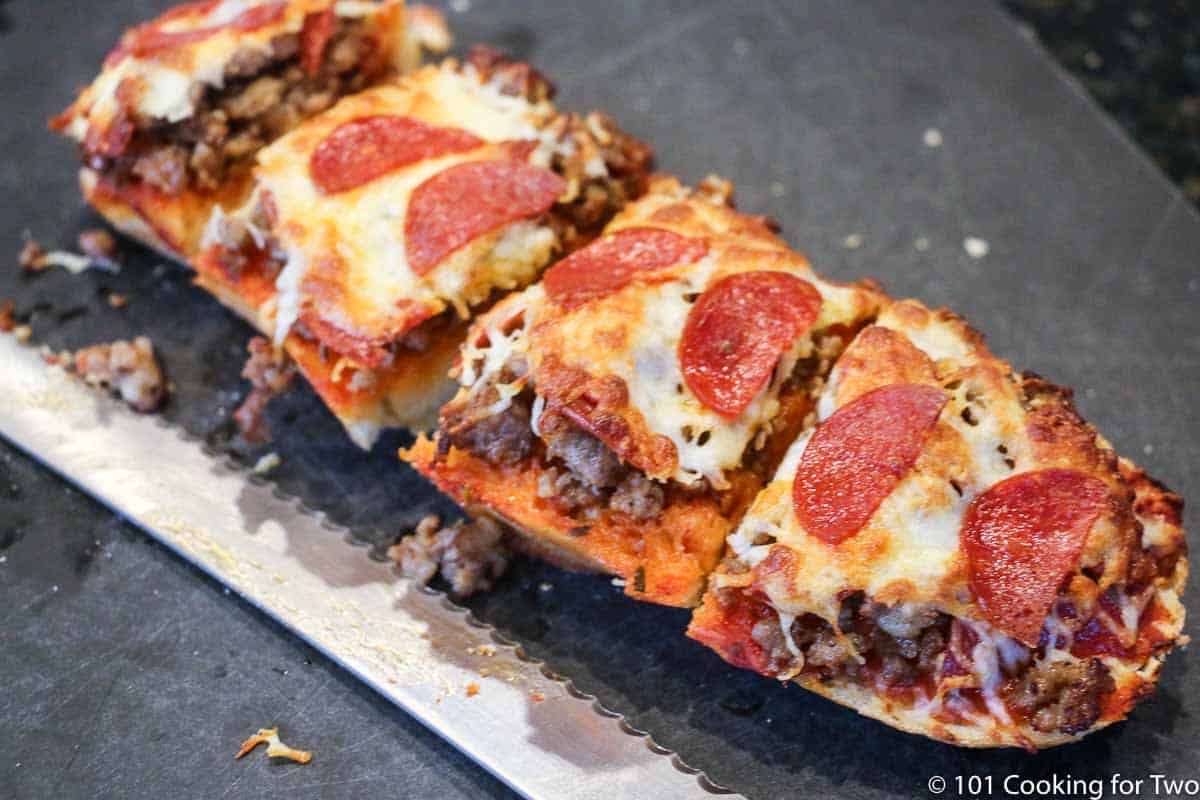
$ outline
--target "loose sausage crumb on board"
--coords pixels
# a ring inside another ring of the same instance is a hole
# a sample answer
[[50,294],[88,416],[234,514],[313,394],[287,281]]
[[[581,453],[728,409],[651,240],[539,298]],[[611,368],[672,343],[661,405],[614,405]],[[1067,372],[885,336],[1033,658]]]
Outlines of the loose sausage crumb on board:
[[453,594],[461,598],[490,588],[507,570],[509,555],[502,529],[492,520],[483,518],[467,523],[460,521],[442,528],[438,516],[430,515],[422,519],[413,533],[406,536],[388,550],[388,555],[398,566],[402,575],[425,585],[438,574],[449,583]]
[[155,356],[151,340],[143,335],[131,341],[118,341],[86,347],[77,352],[74,357],[74,365],[78,374],[90,385],[108,389],[116,394],[133,409],[145,413],[154,411],[161,407],[166,398],[167,390],[164,376]]
[[268,744],[266,755],[271,758],[277,757],[286,758],[300,764],[306,764],[310,762],[313,756],[312,752],[297,750],[288,746],[280,741],[278,734],[278,728],[259,729],[254,735],[244,741],[235,755],[235,759],[240,759],[261,744]]
[[257,336],[248,341],[247,350],[249,354],[241,373],[242,377],[250,381],[252,388],[233,415],[243,437],[247,442],[262,443],[270,441],[271,434],[264,417],[265,410],[271,399],[285,391],[291,383],[296,373],[295,367],[282,352],[277,351],[265,337]]

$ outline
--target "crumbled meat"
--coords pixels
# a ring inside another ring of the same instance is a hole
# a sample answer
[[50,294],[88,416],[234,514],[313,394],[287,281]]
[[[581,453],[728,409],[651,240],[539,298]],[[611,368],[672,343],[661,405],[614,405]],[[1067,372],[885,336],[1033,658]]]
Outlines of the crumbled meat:
[[127,305],[127,297],[123,294],[116,292],[110,292],[107,296],[107,302],[110,307],[115,308],[122,308]]
[[[246,45],[237,50],[226,65],[224,75],[226,79],[234,79],[250,77],[262,71],[272,60],[272,52],[257,46]],[[298,47],[298,38],[293,36],[279,37],[277,39],[291,39],[294,47]],[[293,49],[292,55],[296,54]]]
[[338,97],[363,89],[385,65],[371,60],[376,43],[361,21],[340,19],[316,75],[310,75],[298,64],[299,42],[296,33],[274,37],[267,49],[248,45],[238,50],[225,67],[223,86],[194,85],[195,114],[174,124],[157,119],[139,119],[127,152],[113,159],[99,153],[84,153],[84,162],[119,180],[134,178],[172,196],[191,186],[212,190],[220,186],[232,170],[248,170],[258,149],[294,127],[304,119],[331,106]]
[[611,118],[597,111],[583,117],[573,114],[561,114],[543,133],[544,138],[562,143],[552,153],[548,166],[560,174],[571,188],[567,196],[556,204],[550,219],[567,249],[581,245],[597,233],[613,214],[645,192],[653,155],[652,149],[643,142],[621,130]]
[[282,79],[268,75],[257,78],[250,82],[242,92],[225,103],[224,109],[229,118],[236,120],[245,120],[260,116],[268,109],[282,101],[285,85]]
[[252,386],[251,390],[233,415],[243,437],[249,442],[262,443],[270,440],[270,433],[264,417],[265,408],[271,399],[286,390],[295,376],[295,367],[263,337],[252,337],[247,346],[249,356],[241,372],[242,377],[250,381]]
[[601,490],[580,480],[574,473],[549,466],[539,475],[537,487],[538,496],[551,502],[565,513],[576,514],[593,511],[603,504],[604,494]]
[[130,407],[141,412],[150,412],[159,408],[166,397],[166,388],[163,374],[155,357],[151,340],[141,335],[132,341],[118,341],[86,347],[76,353],[74,359],[76,372],[90,385],[103,387],[115,392]]
[[453,594],[462,597],[490,589],[506,570],[509,562],[509,552],[503,540],[503,531],[497,523],[487,518],[481,518],[468,523],[460,521],[442,528],[438,516],[426,516],[418,525],[415,531],[389,549],[389,556],[398,566],[403,575],[425,585],[438,574],[449,583]]
[[496,84],[502,94],[525,98],[532,103],[552,99],[556,91],[554,85],[543,75],[527,63],[512,60],[499,51],[489,46],[480,44],[472,47],[466,56],[466,63],[476,70],[483,82]]
[[168,195],[176,195],[186,186],[189,158],[188,153],[182,146],[171,144],[155,148],[138,158],[130,172],[137,178]]
[[444,439],[454,446],[471,452],[495,464],[515,464],[529,456],[533,448],[533,435],[530,425],[530,409],[527,401],[520,397],[514,398],[507,408],[496,414],[486,414],[485,410],[500,398],[493,386],[474,394],[466,407],[450,409],[442,421],[441,429]]
[[17,325],[14,315],[15,305],[13,301],[9,300],[0,302],[0,332],[8,333],[13,331]]
[[546,443],[548,456],[559,459],[582,481],[596,488],[611,488],[617,486],[628,471],[609,447],[592,435],[573,425],[556,427],[553,433],[547,431],[543,433],[543,439]]
[[938,612],[930,607],[911,604],[901,604],[891,607],[873,602],[866,610],[884,632],[897,639],[914,639],[922,631],[937,622]]
[[1028,717],[1036,731],[1080,734],[1089,729],[1099,717],[1101,712],[1100,697],[1114,690],[1115,684],[1106,666],[1098,659],[1094,658],[1087,661],[1055,661],[1031,668],[1010,686],[1006,699],[1010,707]]
[[663,508],[665,497],[663,489],[653,481],[639,473],[632,473],[617,486],[609,501],[609,505],[612,510],[627,514],[637,520],[647,520],[657,517]]
[[112,234],[102,228],[83,230],[78,237],[78,245],[82,253],[90,258],[98,260],[111,260],[116,254],[116,241]]
[[[912,686],[921,676],[933,674],[939,669],[951,618],[930,609],[905,610],[867,601],[861,592],[843,598],[838,621],[839,634],[824,618],[811,614],[802,615],[793,621],[789,630],[792,643],[803,655],[802,668],[826,678],[840,677],[854,678],[865,664],[873,664],[877,681],[882,685],[892,687]],[[779,672],[785,672],[794,659],[781,635],[768,652],[773,664],[783,665]],[[772,627],[779,629],[779,621],[771,618]]]
[[31,272],[40,272],[48,267],[45,258],[45,252],[39,243],[30,236],[26,235],[18,257],[18,263],[24,269]]

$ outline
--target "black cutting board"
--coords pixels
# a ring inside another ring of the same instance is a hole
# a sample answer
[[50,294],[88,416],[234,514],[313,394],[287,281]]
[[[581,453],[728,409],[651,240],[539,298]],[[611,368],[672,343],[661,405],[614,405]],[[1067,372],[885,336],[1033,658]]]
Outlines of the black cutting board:
[[[485,40],[534,61],[556,80],[567,109],[603,108],[657,147],[659,167],[693,181],[714,170],[736,181],[741,208],[779,218],[789,239],[833,279],[876,276],[895,294],[950,305],[987,333],[993,349],[1016,364],[1077,388],[1080,408],[1118,447],[1186,496],[1199,496],[1200,429],[1191,414],[1200,378],[1200,218],[1153,166],[998,8],[983,2],[785,2],[528,3],[475,0],[447,13],[462,45]],[[5,445],[0,449],[0,796],[190,796],[508,796],[505,787],[287,633]],[[717,780],[752,797],[927,797],[930,777],[975,776],[993,775],[996,797],[1006,777],[1200,776],[1200,665],[1186,652],[1169,660],[1159,692],[1127,723],[1044,755],[968,752],[900,734],[812,696],[736,670],[681,635],[687,613],[634,604],[601,577],[570,575],[523,560],[495,592],[470,601],[474,610]],[[44,120],[71,100],[123,28],[162,9],[149,0],[90,4],[45,1],[0,4],[0,251],[13,259],[0,272],[0,293],[32,316],[36,337],[62,348],[141,333],[153,336],[177,389],[165,417],[253,459],[259,454],[230,442],[229,416],[245,389],[237,374],[248,330],[156,256],[125,242],[122,274],[21,276],[14,264],[22,230],[61,247],[98,220],[77,199],[72,147],[45,132]],[[278,483],[356,528],[363,539],[383,543],[429,510],[454,511],[391,455],[406,436],[391,434],[368,456],[355,450],[306,388],[272,408]],[[291,742],[318,753],[309,767],[230,759],[239,740],[260,725],[278,722]],[[987,240],[990,254],[975,260],[963,251],[966,236]],[[128,307],[112,310],[104,299],[110,289],[129,295]],[[943,135],[940,148],[922,143],[931,127]]]

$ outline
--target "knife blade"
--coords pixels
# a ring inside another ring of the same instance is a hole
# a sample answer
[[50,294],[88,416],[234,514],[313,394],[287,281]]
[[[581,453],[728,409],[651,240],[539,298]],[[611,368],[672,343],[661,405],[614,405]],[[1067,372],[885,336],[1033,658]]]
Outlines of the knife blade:
[[9,400],[0,406],[0,434],[268,614],[439,734],[521,794],[535,800],[566,798],[697,798],[730,793],[588,695],[438,592],[396,577],[389,566],[375,562],[349,543],[348,532],[157,418],[135,413],[58,368],[47,365],[34,349],[0,335],[0,391]]

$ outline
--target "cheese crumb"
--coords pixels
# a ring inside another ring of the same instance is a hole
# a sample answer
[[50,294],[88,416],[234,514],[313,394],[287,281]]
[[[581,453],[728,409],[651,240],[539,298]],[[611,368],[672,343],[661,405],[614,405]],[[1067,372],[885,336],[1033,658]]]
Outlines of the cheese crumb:
[[926,147],[933,148],[940,147],[943,143],[943,137],[941,131],[935,128],[928,128],[923,135],[923,142]]
[[914,242],[914,248],[919,252],[925,252],[929,250],[930,246],[930,240],[926,237],[918,237]]
[[545,701],[545,696],[540,692],[535,690],[531,692],[531,699],[535,702],[539,703]]
[[280,757],[289,759],[297,763],[306,764],[312,760],[312,752],[293,749],[280,741],[277,727],[267,729],[261,729],[255,734],[247,739],[235,755],[235,759],[240,759],[261,744],[265,743],[269,746],[265,754],[269,757]]
[[277,453],[273,452],[269,452],[258,459],[253,468],[254,475],[265,475],[280,465],[281,459]]
[[480,688],[477,683],[472,682],[468,684],[465,688],[465,692],[467,697],[473,697],[479,694]]
[[864,240],[862,234],[854,233],[845,237],[843,241],[843,246],[847,249],[857,249],[861,247]]
[[963,240],[963,245],[964,249],[969,256],[974,259],[980,259],[988,255],[990,251],[990,245],[986,240],[976,237],[968,237]]

